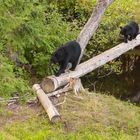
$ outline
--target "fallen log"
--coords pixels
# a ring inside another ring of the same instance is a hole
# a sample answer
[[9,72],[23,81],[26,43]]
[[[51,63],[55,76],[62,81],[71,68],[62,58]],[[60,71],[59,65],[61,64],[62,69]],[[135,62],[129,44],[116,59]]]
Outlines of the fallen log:
[[60,120],[60,115],[57,110],[53,105],[49,98],[44,92],[41,88],[39,84],[34,84],[33,87],[33,89],[36,93],[39,100],[47,113],[51,122],[56,122]]
[[114,59],[118,57],[128,51],[134,48],[139,45],[140,45],[140,35],[138,35],[137,38],[131,41],[128,41],[128,43],[122,43],[94,57],[85,62],[78,65],[75,71],[71,71],[70,73],[66,73],[61,75],[58,77],[52,76],[44,78],[44,79],[41,83],[41,85],[42,89],[46,92],[51,92],[62,86],[66,85],[69,81],[70,78],[77,78],[81,77],[90,72],[101,66]]

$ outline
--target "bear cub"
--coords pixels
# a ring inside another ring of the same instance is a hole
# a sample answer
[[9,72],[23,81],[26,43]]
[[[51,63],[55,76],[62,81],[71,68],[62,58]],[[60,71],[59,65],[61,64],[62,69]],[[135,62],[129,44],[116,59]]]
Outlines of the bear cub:
[[125,27],[120,27],[120,30],[121,28],[120,34],[124,36],[124,42],[127,43],[129,39],[130,40],[137,38],[136,37],[139,33],[139,27],[137,23],[133,21],[131,21],[131,22],[124,26]]
[[59,76],[60,74],[65,73],[66,68],[67,68],[69,63],[73,64],[72,65],[70,69],[70,70],[74,70],[76,68],[81,52],[81,48],[78,42],[74,41],[70,41],[68,42],[64,45],[59,48],[52,54],[51,59],[51,63],[56,64],[57,62],[60,66],[59,70],[58,71],[55,75],[55,76]]

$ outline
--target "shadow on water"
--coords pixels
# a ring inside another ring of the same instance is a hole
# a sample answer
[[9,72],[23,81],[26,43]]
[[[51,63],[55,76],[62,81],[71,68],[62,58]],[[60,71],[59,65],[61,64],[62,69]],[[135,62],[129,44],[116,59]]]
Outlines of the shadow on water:
[[[132,71],[124,72],[122,73],[124,74],[116,75],[118,74],[113,74],[106,77],[100,79],[96,79],[92,76],[85,76],[83,79],[83,81],[88,81],[85,83],[83,82],[86,88],[89,88],[90,91],[98,92],[103,93],[110,95],[112,95],[119,99],[127,101],[130,100],[132,102],[138,104],[136,105],[140,105],[140,57],[138,57],[137,61],[134,62],[134,67]],[[129,65],[128,68],[129,70]]]

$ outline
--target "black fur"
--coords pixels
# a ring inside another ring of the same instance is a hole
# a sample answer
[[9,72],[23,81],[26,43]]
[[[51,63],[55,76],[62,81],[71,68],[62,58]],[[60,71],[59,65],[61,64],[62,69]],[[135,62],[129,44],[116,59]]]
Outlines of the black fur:
[[128,39],[131,40],[136,38],[136,37],[139,33],[139,27],[137,23],[133,21],[129,23],[125,26],[124,27],[120,27],[121,29],[120,34],[123,35],[124,35],[124,41],[126,44]]
[[58,76],[63,73],[64,73],[68,65],[69,62],[70,64],[71,62],[72,66],[70,70],[74,70],[76,68],[80,54],[81,54],[81,48],[78,42],[74,41],[71,41],[67,43],[56,50],[52,55],[51,59],[51,63],[56,64],[57,62],[60,66],[60,68],[56,74],[56,76]]

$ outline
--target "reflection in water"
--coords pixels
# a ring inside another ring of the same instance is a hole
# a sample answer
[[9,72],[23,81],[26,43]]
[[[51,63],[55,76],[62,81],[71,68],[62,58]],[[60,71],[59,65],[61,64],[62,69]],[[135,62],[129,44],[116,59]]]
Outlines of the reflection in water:
[[[85,86],[91,91],[93,91],[105,93],[114,95],[117,98],[124,100],[129,100],[136,103],[140,103],[140,57],[138,57],[137,61],[134,62],[134,67],[132,71],[123,72],[125,73],[119,75],[113,74],[104,78],[98,79],[97,80],[91,76],[88,76],[88,79],[85,75],[83,82]],[[85,81],[87,82],[84,83],[84,81]],[[128,67],[127,68],[128,70]]]

